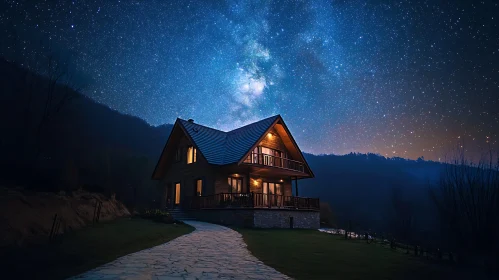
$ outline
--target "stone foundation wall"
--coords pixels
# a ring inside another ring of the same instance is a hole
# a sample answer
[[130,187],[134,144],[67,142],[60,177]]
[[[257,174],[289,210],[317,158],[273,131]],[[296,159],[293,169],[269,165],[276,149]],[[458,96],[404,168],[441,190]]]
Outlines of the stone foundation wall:
[[235,226],[242,227],[253,227],[253,209],[205,209],[203,210],[196,210],[189,212],[191,216],[201,221],[225,225]]
[[320,221],[319,212],[315,211],[307,211],[285,210],[254,210],[254,227],[261,228],[291,228],[291,216],[293,221],[293,228],[316,229],[320,228]]
[[279,209],[206,209],[202,210],[190,211],[191,216],[199,220],[213,223],[227,225],[243,227],[266,228],[290,228],[291,224],[291,216],[293,219],[293,228],[316,229],[320,228],[320,213],[317,211],[311,211],[303,210],[303,211]]

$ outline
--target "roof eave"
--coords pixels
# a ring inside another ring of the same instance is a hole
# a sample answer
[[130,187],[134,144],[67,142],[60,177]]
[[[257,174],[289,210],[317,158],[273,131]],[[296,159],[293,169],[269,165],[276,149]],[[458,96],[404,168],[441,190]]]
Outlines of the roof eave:
[[167,148],[169,143],[170,143],[171,137],[173,133],[175,128],[178,124],[179,122],[179,118],[177,118],[169,134],[168,138],[155,167],[151,177],[152,180],[160,180],[161,178],[154,177],[157,172],[158,167],[162,159],[166,149]]
[[[281,117],[282,124],[287,133],[288,133],[289,137],[293,143],[297,148],[303,161],[307,168],[310,172],[309,175],[312,175],[308,178],[315,178],[315,175],[310,167],[303,154],[301,150],[296,142],[293,137],[283,119]],[[280,115],[279,116],[280,118]]]

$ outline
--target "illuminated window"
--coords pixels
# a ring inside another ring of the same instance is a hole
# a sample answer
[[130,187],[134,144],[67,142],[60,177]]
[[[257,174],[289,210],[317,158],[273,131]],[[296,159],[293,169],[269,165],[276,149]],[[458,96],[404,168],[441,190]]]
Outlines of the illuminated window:
[[242,178],[228,177],[229,191],[231,193],[242,193]]
[[197,153],[196,148],[192,147],[194,146],[189,146],[187,150],[187,163],[190,164],[196,162]]
[[175,183],[175,203],[176,205],[180,204],[180,187],[181,187],[180,183]]
[[196,194],[197,196],[201,196],[202,194],[202,183],[203,185],[202,179],[197,179],[196,182]]

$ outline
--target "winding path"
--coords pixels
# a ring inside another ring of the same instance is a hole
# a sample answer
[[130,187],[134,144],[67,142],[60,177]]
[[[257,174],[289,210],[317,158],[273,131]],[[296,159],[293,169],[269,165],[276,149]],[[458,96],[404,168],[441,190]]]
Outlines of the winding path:
[[104,265],[70,279],[193,279],[291,279],[272,268],[265,265],[249,252],[240,234],[234,230],[218,225],[196,221],[186,221],[186,223],[196,228],[191,234],[184,235],[164,244],[124,256]]

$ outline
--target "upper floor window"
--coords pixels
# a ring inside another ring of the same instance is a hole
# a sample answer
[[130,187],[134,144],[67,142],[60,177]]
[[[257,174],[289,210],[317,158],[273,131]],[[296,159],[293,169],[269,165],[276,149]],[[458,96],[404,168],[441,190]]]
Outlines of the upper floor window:
[[190,164],[196,162],[197,157],[196,153],[197,154],[196,148],[192,147],[194,146],[189,146],[187,150],[187,163]]
[[266,165],[271,166],[283,167],[287,167],[287,157],[286,152],[280,151],[275,149],[269,148],[262,146],[257,146],[245,161],[248,162]]
[[175,161],[181,161],[181,158],[182,150],[179,146],[176,151],[175,157]]

